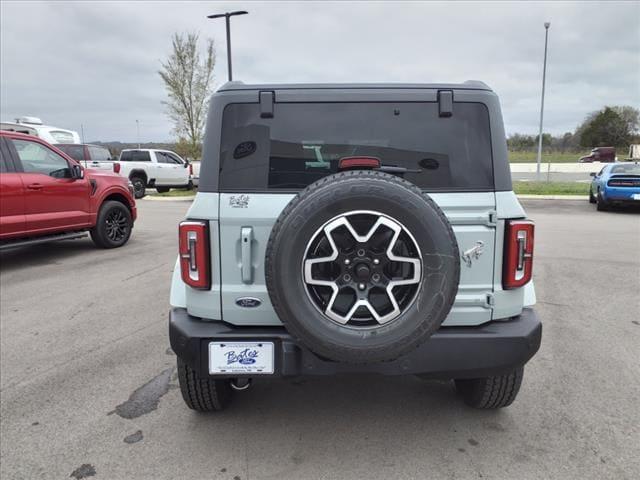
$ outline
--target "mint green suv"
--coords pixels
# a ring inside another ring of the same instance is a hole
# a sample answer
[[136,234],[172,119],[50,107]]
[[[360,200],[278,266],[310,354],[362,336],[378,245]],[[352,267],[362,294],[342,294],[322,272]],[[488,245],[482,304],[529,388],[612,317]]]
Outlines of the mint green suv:
[[230,402],[235,391],[250,387],[252,378],[374,373],[452,379],[466,404],[480,408],[505,407],[512,403],[520,389],[525,363],[538,351],[542,326],[533,309],[535,294],[532,279],[534,227],[513,193],[499,99],[484,83],[442,84],[254,85],[232,82],[222,86],[210,101],[198,194],[179,229],[179,253],[171,286],[170,341],[177,358],[181,392],[188,407],[200,411],[220,410]]

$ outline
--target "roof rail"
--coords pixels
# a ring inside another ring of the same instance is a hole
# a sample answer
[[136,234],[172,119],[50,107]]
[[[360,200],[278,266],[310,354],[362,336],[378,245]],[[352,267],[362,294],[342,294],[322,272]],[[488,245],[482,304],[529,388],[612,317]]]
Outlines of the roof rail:
[[481,87],[491,90],[491,88],[484,82],[477,80],[467,80],[462,83],[472,86]]

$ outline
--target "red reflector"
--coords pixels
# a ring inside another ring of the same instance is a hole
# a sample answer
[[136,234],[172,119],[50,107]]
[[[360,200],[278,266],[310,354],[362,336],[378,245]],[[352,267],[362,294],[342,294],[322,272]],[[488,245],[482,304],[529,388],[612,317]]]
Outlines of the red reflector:
[[374,157],[360,156],[354,156],[352,157],[344,157],[339,160],[338,170],[343,170],[359,168],[368,168],[373,169],[381,167],[381,162],[379,158]]
[[113,169],[114,173],[120,173],[121,167],[120,163],[116,162],[114,162],[113,165]]
[[533,259],[534,237],[534,223],[527,220],[518,220],[516,221],[508,221],[506,225],[505,232],[503,275],[502,283],[504,289],[512,289],[522,287],[531,280],[532,276]]
[[207,222],[199,221],[186,221],[179,224],[179,252],[182,280],[188,285],[196,289],[211,289],[209,242],[208,227]]

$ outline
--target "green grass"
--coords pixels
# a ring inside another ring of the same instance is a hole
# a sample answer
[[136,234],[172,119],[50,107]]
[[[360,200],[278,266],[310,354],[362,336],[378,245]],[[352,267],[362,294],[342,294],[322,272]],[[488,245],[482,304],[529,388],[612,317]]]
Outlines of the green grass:
[[182,189],[172,189],[168,192],[164,193],[159,193],[153,189],[148,190],[150,196],[157,197],[182,197],[193,196],[197,193],[197,189],[190,190]]
[[514,181],[513,184],[514,193],[519,194],[546,195],[581,195],[588,196],[590,183],[568,182],[546,182],[524,181]]
[[[542,164],[550,161],[552,163],[577,163],[580,157],[589,154],[585,151],[583,154],[575,153],[543,153],[541,159]],[[537,162],[537,152],[525,151],[515,152],[517,151],[509,151],[508,154],[510,163],[533,163]]]

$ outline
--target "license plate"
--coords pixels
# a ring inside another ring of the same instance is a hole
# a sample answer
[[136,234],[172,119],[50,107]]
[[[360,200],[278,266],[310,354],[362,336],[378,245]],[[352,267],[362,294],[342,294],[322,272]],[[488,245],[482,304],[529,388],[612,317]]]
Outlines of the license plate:
[[640,200],[640,193],[636,194],[633,194],[632,197],[634,200]]
[[274,343],[270,342],[209,342],[209,374],[274,374]]

